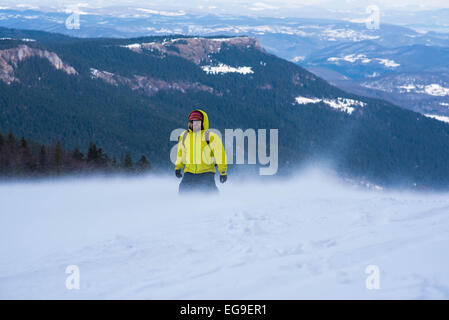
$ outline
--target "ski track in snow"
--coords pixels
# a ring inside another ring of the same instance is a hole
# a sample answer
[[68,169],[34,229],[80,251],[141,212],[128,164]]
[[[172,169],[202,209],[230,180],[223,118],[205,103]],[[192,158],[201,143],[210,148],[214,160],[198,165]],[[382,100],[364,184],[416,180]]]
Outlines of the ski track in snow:
[[[11,299],[241,299],[449,299],[449,197],[445,194],[426,194],[386,191],[365,191],[346,186],[318,172],[310,172],[284,182],[255,183],[229,180],[225,185],[218,184],[222,193],[217,197],[179,197],[176,193],[179,179],[168,177],[62,179],[58,181],[0,183],[0,299]],[[77,265],[80,270],[80,290],[68,290],[65,286],[67,265]],[[367,290],[365,267],[376,264],[380,270],[380,290]]]

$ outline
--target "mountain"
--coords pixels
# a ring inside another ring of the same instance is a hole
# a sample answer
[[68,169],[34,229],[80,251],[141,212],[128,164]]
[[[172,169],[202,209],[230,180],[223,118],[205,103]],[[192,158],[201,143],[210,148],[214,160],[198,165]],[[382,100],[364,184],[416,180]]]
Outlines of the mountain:
[[402,184],[439,187],[448,185],[449,126],[444,122],[401,108],[382,100],[363,97],[343,91],[295,64],[270,54],[252,37],[193,37],[181,35],[125,39],[103,38],[74,38],[35,31],[0,29],[1,44],[0,57],[1,74],[0,89],[0,132],[31,138],[42,143],[51,143],[59,139],[67,150],[77,147],[85,149],[91,140],[100,145],[108,155],[118,156],[128,152],[135,158],[144,153],[155,169],[173,169],[169,159],[170,150],[175,143],[168,138],[173,129],[186,127],[186,116],[193,108],[200,106],[209,114],[211,126],[223,132],[225,128],[254,128],[279,129],[279,174],[294,173],[298,166],[309,161],[330,160],[337,170],[343,174],[365,178],[379,184]]
[[423,45],[414,45],[400,46],[393,48],[384,47],[373,41],[362,41],[355,43],[345,43],[332,46],[316,51],[305,59],[301,65],[305,67],[312,66],[326,67],[339,72],[354,79],[357,79],[380,76],[393,73],[420,72],[449,72],[447,61],[449,57],[449,47],[443,47]]
[[[81,4],[82,8],[71,7],[43,8],[21,6],[14,8],[0,7],[0,26],[12,28],[35,29],[66,34],[77,37],[120,37],[124,38],[153,35],[175,34],[213,36],[251,36],[256,38],[267,52],[297,63],[303,67],[344,90],[355,94],[385,99],[402,107],[433,116],[448,116],[448,110],[444,107],[449,101],[449,95],[433,94],[428,93],[446,92],[448,87],[441,86],[445,76],[437,77],[443,72],[447,72],[449,37],[447,33],[431,31],[436,30],[444,31],[447,27],[445,20],[449,10],[414,10],[404,11],[399,9],[383,11],[379,29],[368,29],[365,23],[366,15],[364,10],[352,12],[345,10],[308,6],[304,6],[293,16],[291,6],[289,14],[278,17],[259,17],[239,15],[226,15],[217,10],[213,10],[207,13],[193,10],[157,11],[130,6],[124,7],[90,7]],[[396,81],[392,79],[396,73],[401,79],[405,76],[411,79],[417,76],[421,79],[415,83],[409,82],[404,85],[429,87],[430,90],[420,90],[412,95],[392,92],[386,89],[393,86]],[[66,25],[77,9],[79,13],[79,28]],[[342,81],[334,78],[338,73],[347,78]],[[424,73],[432,73],[432,79],[423,79]],[[375,78],[375,88],[368,83]],[[380,82],[386,88],[379,87]]]
[[[449,101],[449,95],[440,95],[429,94],[423,89],[418,100],[416,95],[396,94],[378,87],[374,88],[366,84],[374,78],[387,87],[394,86],[393,82],[388,82],[395,73],[402,77],[406,72],[409,79],[418,75],[422,81],[416,83],[407,83],[406,87],[422,85],[430,88],[432,93],[435,86],[440,86],[444,79],[437,76],[442,72],[447,72],[447,64],[449,41],[449,34],[431,31],[448,29],[444,22],[449,10],[411,10],[406,12],[399,10],[383,11],[379,29],[368,29],[364,21],[366,19],[364,10],[352,12],[345,10],[308,6],[303,6],[293,19],[291,13],[281,17],[259,17],[239,15],[225,15],[216,10],[206,13],[189,10],[159,11],[133,7],[96,7],[83,6],[79,11],[79,29],[66,25],[77,7],[64,8],[0,8],[0,26],[57,32],[76,37],[119,37],[126,38],[139,36],[173,34],[216,36],[255,36],[267,52],[297,63],[303,67],[344,90],[356,94],[385,99],[393,103],[415,111],[436,116],[448,116],[448,111],[444,107]],[[334,81],[335,72],[342,74],[349,81]],[[437,78],[423,80],[423,73],[433,73]],[[449,87],[442,87],[441,91]]]
[[[358,19],[350,19],[347,12],[335,14],[335,19],[325,14],[325,8],[315,8],[315,14],[308,15],[307,7],[301,8],[299,14],[292,17],[259,17],[239,15],[227,15],[215,13],[173,12],[163,12],[132,7],[80,8],[74,7],[59,11],[52,10],[0,8],[0,26],[60,33],[76,37],[116,37],[127,38],[154,35],[168,35],[181,34],[193,36],[202,35],[217,35],[240,36],[246,35],[256,37],[267,51],[288,60],[302,59],[318,50],[345,43],[357,43],[361,41],[370,40],[384,47],[390,48],[415,45],[440,46],[449,46],[449,34],[443,33],[417,31],[402,25],[398,25],[382,19],[379,29],[368,29],[364,22],[352,22]],[[75,11],[81,12],[79,16],[79,27],[65,25]],[[358,20],[362,21],[366,16],[363,8]],[[383,12],[385,18],[397,11]],[[434,10],[430,16],[439,15]],[[320,12],[320,18],[316,18],[316,12]]]
[[414,45],[391,48],[385,48],[372,41],[362,41],[357,43],[349,43],[332,46],[316,51],[298,64],[342,89],[353,93],[387,100],[402,107],[425,114],[430,114],[436,116],[449,116],[449,84],[447,60],[449,59],[449,47],[436,47],[424,45]]

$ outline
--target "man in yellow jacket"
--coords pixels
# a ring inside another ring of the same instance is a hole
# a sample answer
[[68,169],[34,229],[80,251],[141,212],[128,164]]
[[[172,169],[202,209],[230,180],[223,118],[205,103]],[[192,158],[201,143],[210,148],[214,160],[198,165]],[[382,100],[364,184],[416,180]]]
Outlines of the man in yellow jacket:
[[[223,183],[227,181],[227,163],[226,154],[221,140],[219,136],[209,130],[209,122],[207,114],[203,110],[197,109],[189,113],[188,124],[188,129],[179,136],[177,158],[175,165],[175,173],[178,178],[184,177],[179,186],[179,193],[196,190],[218,192],[215,182],[215,167],[217,167],[220,175],[220,182]],[[184,176],[182,176],[181,171],[184,167]]]

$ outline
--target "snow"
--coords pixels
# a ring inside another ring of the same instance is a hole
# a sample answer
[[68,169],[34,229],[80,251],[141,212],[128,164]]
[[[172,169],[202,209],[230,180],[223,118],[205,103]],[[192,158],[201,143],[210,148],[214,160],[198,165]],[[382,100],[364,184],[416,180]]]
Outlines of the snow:
[[[449,299],[449,255],[445,254],[449,245],[449,198],[447,194],[364,190],[345,184],[323,171],[309,170],[289,180],[262,183],[232,175],[225,185],[218,184],[222,192],[219,197],[185,198],[175,195],[179,181],[174,176],[147,176],[139,178],[110,178],[64,179],[52,181],[0,183],[0,248],[0,299],[133,299],[315,299]],[[80,272],[80,290],[68,290],[65,285],[68,276],[65,272],[68,265],[76,265]],[[380,269],[379,290],[366,288],[367,268],[374,265]]]
[[395,68],[399,66],[400,66],[400,64],[395,62],[394,60],[393,60],[378,58],[369,59],[365,54],[350,54],[343,57],[330,57],[326,60],[329,62],[333,62],[338,64],[341,60],[342,61],[353,63],[356,62],[360,62],[364,64],[370,63],[370,62],[375,60],[379,63],[387,67],[391,68]]
[[396,67],[400,66],[400,64],[395,62],[395,61],[387,59],[383,59],[377,58],[375,59],[379,61],[379,63],[380,63],[386,66],[387,67],[395,68]]
[[120,46],[120,47],[124,47],[130,49],[140,49],[142,46],[142,44],[138,43],[133,43],[135,44],[121,45]]
[[357,61],[359,61],[363,63],[370,63],[368,62],[372,61],[363,54],[350,54],[343,57],[331,57],[327,59],[327,61],[332,62],[346,61],[347,62],[353,63]]
[[0,39],[1,40],[18,40],[26,42],[33,42],[37,41],[35,39],[25,38],[19,39],[7,37],[3,37],[1,38]]
[[[407,92],[412,92],[410,91],[416,90],[416,88],[414,84],[405,84],[407,85],[403,85],[398,87],[399,89],[403,89]],[[403,92],[402,90],[401,92]]]
[[365,33],[350,29],[346,29],[338,28],[334,29],[332,28],[328,28],[322,31],[322,33],[327,37],[333,39],[345,40],[349,40],[355,42],[372,39],[370,40],[379,39],[380,37],[381,36],[370,35]]
[[100,71],[99,70],[94,68],[90,68],[90,72],[92,76],[97,77],[100,73]]
[[[250,33],[262,35],[267,34],[279,34],[294,35],[302,37],[307,37],[327,41],[346,40],[356,42],[369,39],[379,39],[381,36],[369,34],[370,32],[354,30],[349,28],[339,28],[335,29],[335,26],[322,26],[307,24],[295,24],[289,25],[275,24],[263,25],[265,24],[256,25],[250,25],[246,24],[236,25],[219,25],[203,26],[191,24],[192,25],[186,25],[187,29],[187,34],[197,35],[200,34],[220,34],[227,33],[242,34],[246,35]],[[152,27],[146,27],[145,29],[160,33],[163,31]],[[165,28],[165,33],[179,33]]]
[[295,56],[295,57],[291,59],[291,61],[296,62],[304,61],[305,57],[303,56]]
[[299,96],[295,98],[296,103],[301,104],[317,103],[322,102],[333,108],[334,108],[340,111],[346,112],[351,115],[355,108],[350,106],[357,106],[362,107],[366,106],[366,103],[357,100],[346,98],[339,97],[335,99],[306,98],[306,97]]
[[206,39],[210,41],[221,42],[228,42],[233,40],[234,39],[236,38],[208,38]]
[[177,17],[178,16],[182,16],[186,15],[186,12],[182,10],[176,11],[177,12],[169,11],[161,11],[143,8],[137,8],[136,10],[147,13],[159,15],[164,16],[168,16],[173,17],[173,16]]
[[[152,51],[156,46],[156,48],[161,45],[165,46],[166,45],[170,45],[174,43],[179,41],[183,41],[195,39],[202,39],[199,37],[192,37],[190,38],[178,38],[168,39],[164,38],[162,42],[135,43],[124,45],[120,45],[120,47],[124,47],[136,52],[140,53],[142,49],[146,49]],[[221,42],[228,42],[233,40],[236,38],[206,38],[210,41]],[[162,29],[158,31],[151,27],[146,29],[157,32],[168,33],[166,29]],[[182,33],[182,29],[173,31],[176,33]],[[220,51],[220,48],[217,48],[218,52]]]
[[424,89],[427,94],[435,96],[444,96],[449,95],[449,88],[442,87],[441,85],[437,84],[432,84],[425,86],[425,89]]
[[220,74],[234,72],[232,73],[250,74],[254,73],[251,67],[246,66],[242,67],[233,67],[220,63],[216,66],[212,66],[208,65],[200,67],[207,73],[210,74]]
[[96,78],[112,77],[116,74],[109,72],[105,71],[101,71],[97,69],[93,68],[90,68],[91,77]]
[[428,117],[441,121],[448,123],[449,123],[449,117],[447,116],[435,115],[429,114],[425,114],[426,117]]
[[444,87],[439,84],[429,84],[427,85],[410,83],[400,86],[398,86],[399,89],[405,89],[400,91],[400,92],[404,92],[404,91],[408,93],[411,92],[421,93],[430,95],[435,96],[448,96],[449,94],[449,88]]
[[322,101],[322,99],[316,98],[310,98],[299,96],[295,98],[295,100],[298,104],[302,104],[317,103],[321,101]]

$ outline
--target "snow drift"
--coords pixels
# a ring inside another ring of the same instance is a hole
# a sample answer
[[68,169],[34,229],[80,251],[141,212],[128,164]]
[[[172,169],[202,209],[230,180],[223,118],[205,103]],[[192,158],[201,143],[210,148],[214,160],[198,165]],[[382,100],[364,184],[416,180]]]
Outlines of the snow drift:
[[[91,299],[316,299],[449,299],[449,254],[449,197],[445,194],[426,194],[386,191],[368,191],[348,186],[318,171],[306,171],[292,179],[262,183],[237,180],[231,175],[225,185],[217,184],[222,191],[218,197],[181,197],[176,194],[178,181],[174,176],[148,176],[137,178],[114,177],[110,178],[66,179],[52,181],[0,183],[0,299]],[[80,289],[66,289],[66,267],[75,264],[80,270]],[[378,289],[367,289],[368,266],[376,266],[380,272]]]

